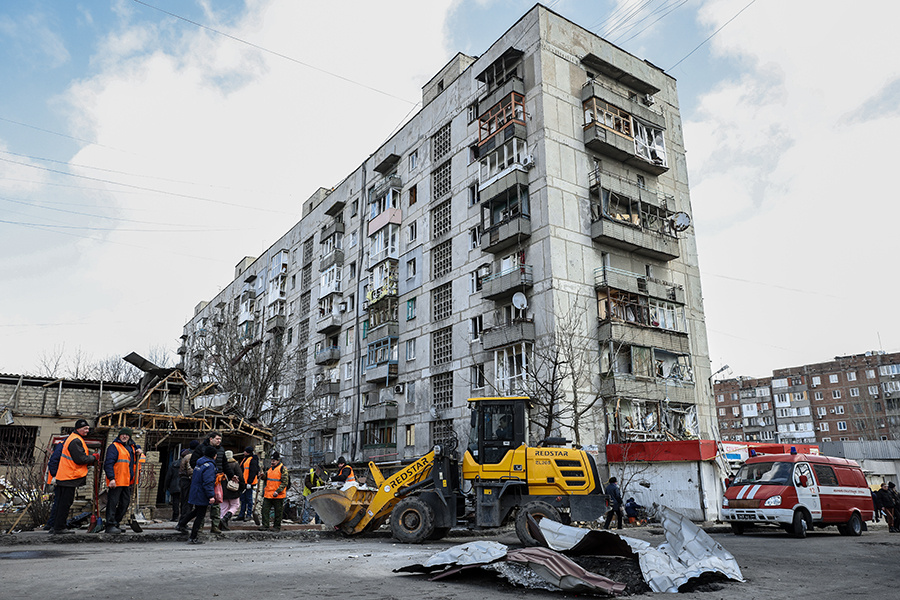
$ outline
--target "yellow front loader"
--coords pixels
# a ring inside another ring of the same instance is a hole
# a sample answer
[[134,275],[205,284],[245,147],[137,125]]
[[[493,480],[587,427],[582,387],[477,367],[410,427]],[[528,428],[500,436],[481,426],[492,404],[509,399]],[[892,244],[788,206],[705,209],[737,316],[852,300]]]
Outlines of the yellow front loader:
[[415,543],[442,538],[453,527],[489,528],[498,527],[514,519],[517,533],[523,544],[533,545],[537,542],[528,527],[528,517],[547,518],[563,522],[597,520],[604,514],[606,501],[593,457],[582,450],[562,447],[567,441],[558,437],[545,440],[535,447],[527,445],[527,411],[529,399],[525,397],[470,398],[472,432],[460,466],[455,440],[435,446],[432,451],[385,479],[374,463],[369,463],[371,488],[325,489],[311,494],[309,501],[325,523],[351,535],[373,530],[390,519],[391,532],[399,541]]

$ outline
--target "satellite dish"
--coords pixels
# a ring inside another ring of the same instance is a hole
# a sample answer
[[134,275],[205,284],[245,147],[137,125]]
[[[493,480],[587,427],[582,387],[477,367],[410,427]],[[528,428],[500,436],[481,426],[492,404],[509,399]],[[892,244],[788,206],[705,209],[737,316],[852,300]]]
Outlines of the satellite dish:
[[528,304],[527,299],[524,293],[520,292],[516,292],[512,298],[512,304],[516,309],[521,310],[527,308]]
[[674,213],[670,219],[674,229],[678,232],[685,231],[689,227],[691,223],[691,218],[686,212],[680,211],[675,213]]

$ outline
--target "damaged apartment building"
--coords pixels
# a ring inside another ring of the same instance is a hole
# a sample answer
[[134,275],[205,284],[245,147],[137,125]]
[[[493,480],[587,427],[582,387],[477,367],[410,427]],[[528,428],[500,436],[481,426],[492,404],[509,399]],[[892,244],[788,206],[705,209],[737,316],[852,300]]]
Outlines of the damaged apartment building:
[[[543,376],[537,357],[555,336],[581,332],[588,367],[576,391],[566,378],[561,383],[564,403],[576,392],[590,403],[578,422],[580,440],[604,462],[606,444],[711,438],[710,370],[679,108],[675,80],[655,66],[628,53],[538,4],[479,57],[458,54],[423,87],[422,109],[335,188],[317,190],[303,205],[300,220],[262,255],[239,261],[232,281],[214,298],[200,303],[184,329],[181,353],[186,373],[196,381],[211,377],[209,339],[227,328],[253,348],[283,348],[290,361],[266,390],[273,415],[302,405],[280,447],[297,466],[346,456],[352,461],[401,462],[415,458],[454,432],[464,441],[469,431],[468,397],[534,393],[529,381]],[[563,410],[550,428],[571,438],[573,422]]]

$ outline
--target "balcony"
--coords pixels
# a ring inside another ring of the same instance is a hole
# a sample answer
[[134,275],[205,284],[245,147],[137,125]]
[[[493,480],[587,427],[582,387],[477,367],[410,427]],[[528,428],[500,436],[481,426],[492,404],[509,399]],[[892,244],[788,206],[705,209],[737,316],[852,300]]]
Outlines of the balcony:
[[496,197],[505,191],[516,185],[528,186],[528,177],[526,168],[519,163],[515,163],[496,175],[487,179],[479,184],[479,195],[482,200],[490,200]]
[[393,420],[397,419],[398,413],[398,408],[396,402],[392,402],[388,403],[381,403],[365,407],[365,422],[384,420]]
[[483,116],[505,98],[509,97],[513,92],[523,97],[525,93],[524,81],[518,77],[512,77],[500,86],[495,88],[486,94],[483,98],[479,99],[478,106],[481,108],[479,118]]
[[595,281],[595,288],[600,289],[611,288],[632,293],[646,295],[652,298],[663,299],[679,304],[685,304],[685,294],[682,286],[654,278],[644,276],[624,270],[608,267],[596,268],[594,273]]
[[402,220],[402,210],[399,208],[387,208],[370,220],[368,224],[367,233],[368,236],[372,236],[382,228],[390,224],[400,225]]
[[336,381],[325,379],[315,384],[313,391],[313,395],[317,397],[332,396],[338,395],[340,391],[340,383]]
[[505,250],[530,237],[531,233],[531,226],[530,217],[522,214],[517,214],[506,217],[498,223],[485,230],[481,237],[481,246],[484,251],[496,254]]
[[533,283],[532,265],[520,265],[499,273],[488,276],[482,280],[483,285],[482,294],[485,299],[494,300],[500,300],[512,295],[516,292],[532,287]]
[[396,297],[398,294],[398,283],[396,275],[387,278],[381,285],[368,290],[366,294],[366,299],[368,302],[370,307],[382,300],[388,297]]
[[523,342],[534,342],[535,338],[535,326],[533,320],[529,319],[522,319],[514,322],[486,329],[482,333],[482,345],[484,350],[490,350]]
[[371,366],[366,368],[365,379],[367,383],[378,383],[386,385],[397,378],[398,372],[398,366],[396,362],[386,362]]
[[323,227],[320,236],[320,242],[323,242],[337,234],[343,234],[345,230],[345,226],[343,222],[335,220],[333,222]]
[[394,174],[387,177],[375,188],[369,198],[378,198],[382,196],[385,196],[389,193],[399,193],[402,187],[402,180],[398,175]]
[[387,337],[396,338],[399,336],[399,323],[395,320],[382,323],[375,327],[368,329],[367,334],[367,338],[372,339],[379,339]]
[[479,155],[481,156],[514,137],[525,139],[527,134],[526,129],[524,103],[524,95],[512,92],[502,98],[479,118]]
[[332,193],[327,196],[324,202],[325,206],[324,211],[326,215],[334,217],[340,214],[343,210],[346,204],[345,200],[342,198],[338,198],[337,195]]
[[341,249],[335,248],[320,259],[319,271],[321,272],[325,271],[333,266],[341,267],[344,263],[344,254]]
[[606,321],[599,324],[598,337],[601,342],[609,340],[640,346],[659,348],[677,354],[690,354],[690,345],[687,333],[628,322],[616,321]]
[[338,281],[332,281],[328,283],[323,283],[320,288],[319,294],[319,298],[321,299],[333,294],[342,294],[342,290],[341,281],[337,280]]
[[278,315],[268,319],[266,323],[266,331],[271,333],[283,331],[285,327],[286,317],[282,315]]
[[625,374],[617,374],[601,379],[600,388],[601,396],[605,398],[622,397],[655,401],[663,401],[667,399],[671,402],[682,404],[696,404],[695,391],[693,383],[659,378],[641,378]]
[[334,332],[340,330],[342,321],[340,313],[332,312],[324,315],[319,318],[316,324],[316,331],[319,333],[329,334]]
[[604,216],[591,224],[591,236],[594,241],[659,260],[667,261],[677,259],[680,255],[678,240],[676,236],[657,233],[629,223]]
[[340,359],[340,348],[336,346],[326,348],[316,353],[314,359],[316,365],[323,365],[335,363]]

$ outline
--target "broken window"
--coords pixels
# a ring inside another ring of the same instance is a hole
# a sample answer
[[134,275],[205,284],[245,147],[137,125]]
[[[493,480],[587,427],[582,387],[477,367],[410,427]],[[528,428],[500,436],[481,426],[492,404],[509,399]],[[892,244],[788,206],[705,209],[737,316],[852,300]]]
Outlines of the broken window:
[[494,135],[514,122],[524,125],[524,98],[521,94],[514,92],[504,98],[484,114],[479,121],[479,144],[483,144]]
[[529,218],[528,186],[514,185],[489,201],[484,203],[482,209],[482,221],[484,229],[492,228],[516,218],[523,217]]
[[33,455],[38,428],[32,426],[4,425],[0,428],[0,465],[18,465],[29,464],[33,462]]
[[499,349],[494,351],[495,374],[496,390],[502,394],[514,394],[523,392],[525,388],[525,383],[533,349],[532,344],[523,343]]
[[597,124],[608,130],[623,136],[630,138],[634,137],[632,124],[633,120],[630,114],[614,106],[595,97],[592,97],[583,103],[585,127],[593,124]]
[[635,153],[653,164],[661,166],[667,166],[663,130],[656,128],[637,119],[633,119],[634,131]]

